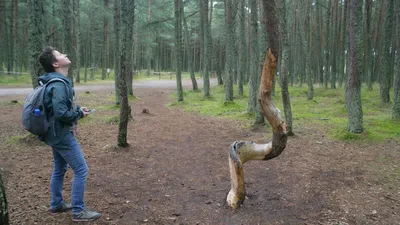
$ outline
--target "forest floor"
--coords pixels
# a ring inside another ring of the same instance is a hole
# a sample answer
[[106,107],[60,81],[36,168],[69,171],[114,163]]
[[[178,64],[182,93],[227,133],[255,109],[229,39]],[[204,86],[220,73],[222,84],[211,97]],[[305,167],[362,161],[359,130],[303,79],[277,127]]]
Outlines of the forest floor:
[[[225,203],[225,197],[230,188],[230,179],[228,165],[228,147],[234,140],[250,140],[262,143],[270,142],[271,130],[267,127],[256,129],[244,128],[239,122],[229,119],[214,118],[186,112],[177,107],[167,107],[173,89],[163,88],[139,87],[134,90],[137,99],[131,101],[134,122],[129,123],[128,139],[131,146],[126,149],[115,148],[118,128],[118,109],[112,107],[114,94],[110,91],[93,90],[88,94],[78,90],[77,97],[78,104],[93,108],[97,111],[80,122],[78,140],[88,162],[89,170],[85,199],[88,208],[100,211],[103,215],[100,219],[89,224],[279,224],[326,224],[330,225],[363,224],[395,225],[400,223],[400,144],[389,139],[383,143],[341,142],[326,137],[324,126],[295,126],[295,136],[289,138],[286,149],[278,158],[268,161],[250,161],[245,164],[246,199],[242,207],[236,210],[230,209]],[[47,212],[50,199],[49,185],[52,168],[52,155],[49,147],[26,135],[20,123],[21,105],[25,95],[0,97],[0,171],[5,179],[11,224],[73,224],[70,212],[52,216]],[[69,201],[73,172],[69,168],[65,181],[65,199]],[[150,113],[141,113],[145,107]],[[10,102],[17,99],[17,104]]]

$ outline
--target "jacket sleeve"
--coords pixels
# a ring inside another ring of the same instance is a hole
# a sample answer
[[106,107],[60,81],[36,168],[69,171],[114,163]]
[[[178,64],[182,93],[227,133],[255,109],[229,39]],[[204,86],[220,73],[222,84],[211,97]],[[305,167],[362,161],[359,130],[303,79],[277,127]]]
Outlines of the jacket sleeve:
[[58,82],[51,86],[52,97],[51,102],[52,100],[53,111],[56,119],[62,122],[66,123],[71,124],[75,122],[81,118],[83,113],[80,109],[79,107],[74,110],[73,110],[69,108],[70,102],[71,101],[67,95],[67,87],[62,83]]

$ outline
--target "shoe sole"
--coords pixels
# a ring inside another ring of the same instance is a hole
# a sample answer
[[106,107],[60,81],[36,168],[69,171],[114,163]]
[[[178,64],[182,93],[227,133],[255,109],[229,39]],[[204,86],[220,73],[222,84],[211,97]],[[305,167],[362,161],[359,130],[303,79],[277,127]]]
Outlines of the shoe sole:
[[98,216],[98,217],[87,219],[74,219],[73,217],[72,221],[75,222],[88,222],[93,221],[101,217],[101,215]]

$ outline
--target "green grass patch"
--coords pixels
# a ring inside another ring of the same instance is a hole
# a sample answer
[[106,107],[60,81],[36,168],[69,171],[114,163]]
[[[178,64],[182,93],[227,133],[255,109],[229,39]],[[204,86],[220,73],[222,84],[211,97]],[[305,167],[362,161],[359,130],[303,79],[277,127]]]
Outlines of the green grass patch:
[[[360,134],[356,134],[347,132],[348,120],[348,115],[345,103],[345,93],[344,88],[333,89],[315,86],[314,88],[315,92],[313,100],[307,100],[307,87],[305,84],[303,87],[295,86],[289,88],[293,118],[293,127],[309,126],[314,127],[320,132],[326,132],[329,138],[347,141],[380,142],[389,139],[400,141],[400,120],[394,120],[391,118],[392,108],[392,104],[380,104],[379,88],[376,84],[373,91],[368,91],[366,87],[362,87],[363,124],[365,131]],[[177,97],[176,93],[171,95],[173,101],[167,106],[176,107],[181,107],[188,112],[194,112],[213,117],[218,117],[236,119],[250,124],[254,124],[254,113],[247,113],[248,95],[248,86],[244,87],[245,96],[238,96],[236,95],[233,102],[224,102],[225,93],[223,86],[218,86],[211,89],[211,98],[204,98],[202,92],[184,91],[184,102],[176,102]],[[276,85],[276,95],[272,97],[275,104],[283,113],[280,86]],[[237,86],[234,86],[234,93],[237,93]]]
[[105,117],[104,120],[105,122],[111,124],[115,124],[119,123],[119,116],[117,115],[115,116]]

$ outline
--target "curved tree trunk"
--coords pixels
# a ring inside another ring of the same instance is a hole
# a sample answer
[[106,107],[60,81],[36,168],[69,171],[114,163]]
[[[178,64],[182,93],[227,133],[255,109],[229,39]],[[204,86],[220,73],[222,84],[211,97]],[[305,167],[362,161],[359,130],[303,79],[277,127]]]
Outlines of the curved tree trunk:
[[282,119],[280,111],[276,108],[271,99],[272,91],[272,84],[276,69],[277,61],[276,57],[269,48],[265,61],[262,74],[259,97],[260,106],[264,115],[272,126],[273,132],[273,138],[272,142],[265,144],[259,144],[249,141],[236,141],[230,145],[229,159],[229,163],[231,179],[231,189],[227,196],[227,204],[233,208],[239,208],[245,199],[245,191],[243,171],[243,164],[249,160],[267,160],[272,159],[280,155],[286,146],[287,140],[287,127],[285,123]]
[[2,178],[0,173],[0,224],[4,225],[8,225],[9,223],[8,207],[5,190]]

